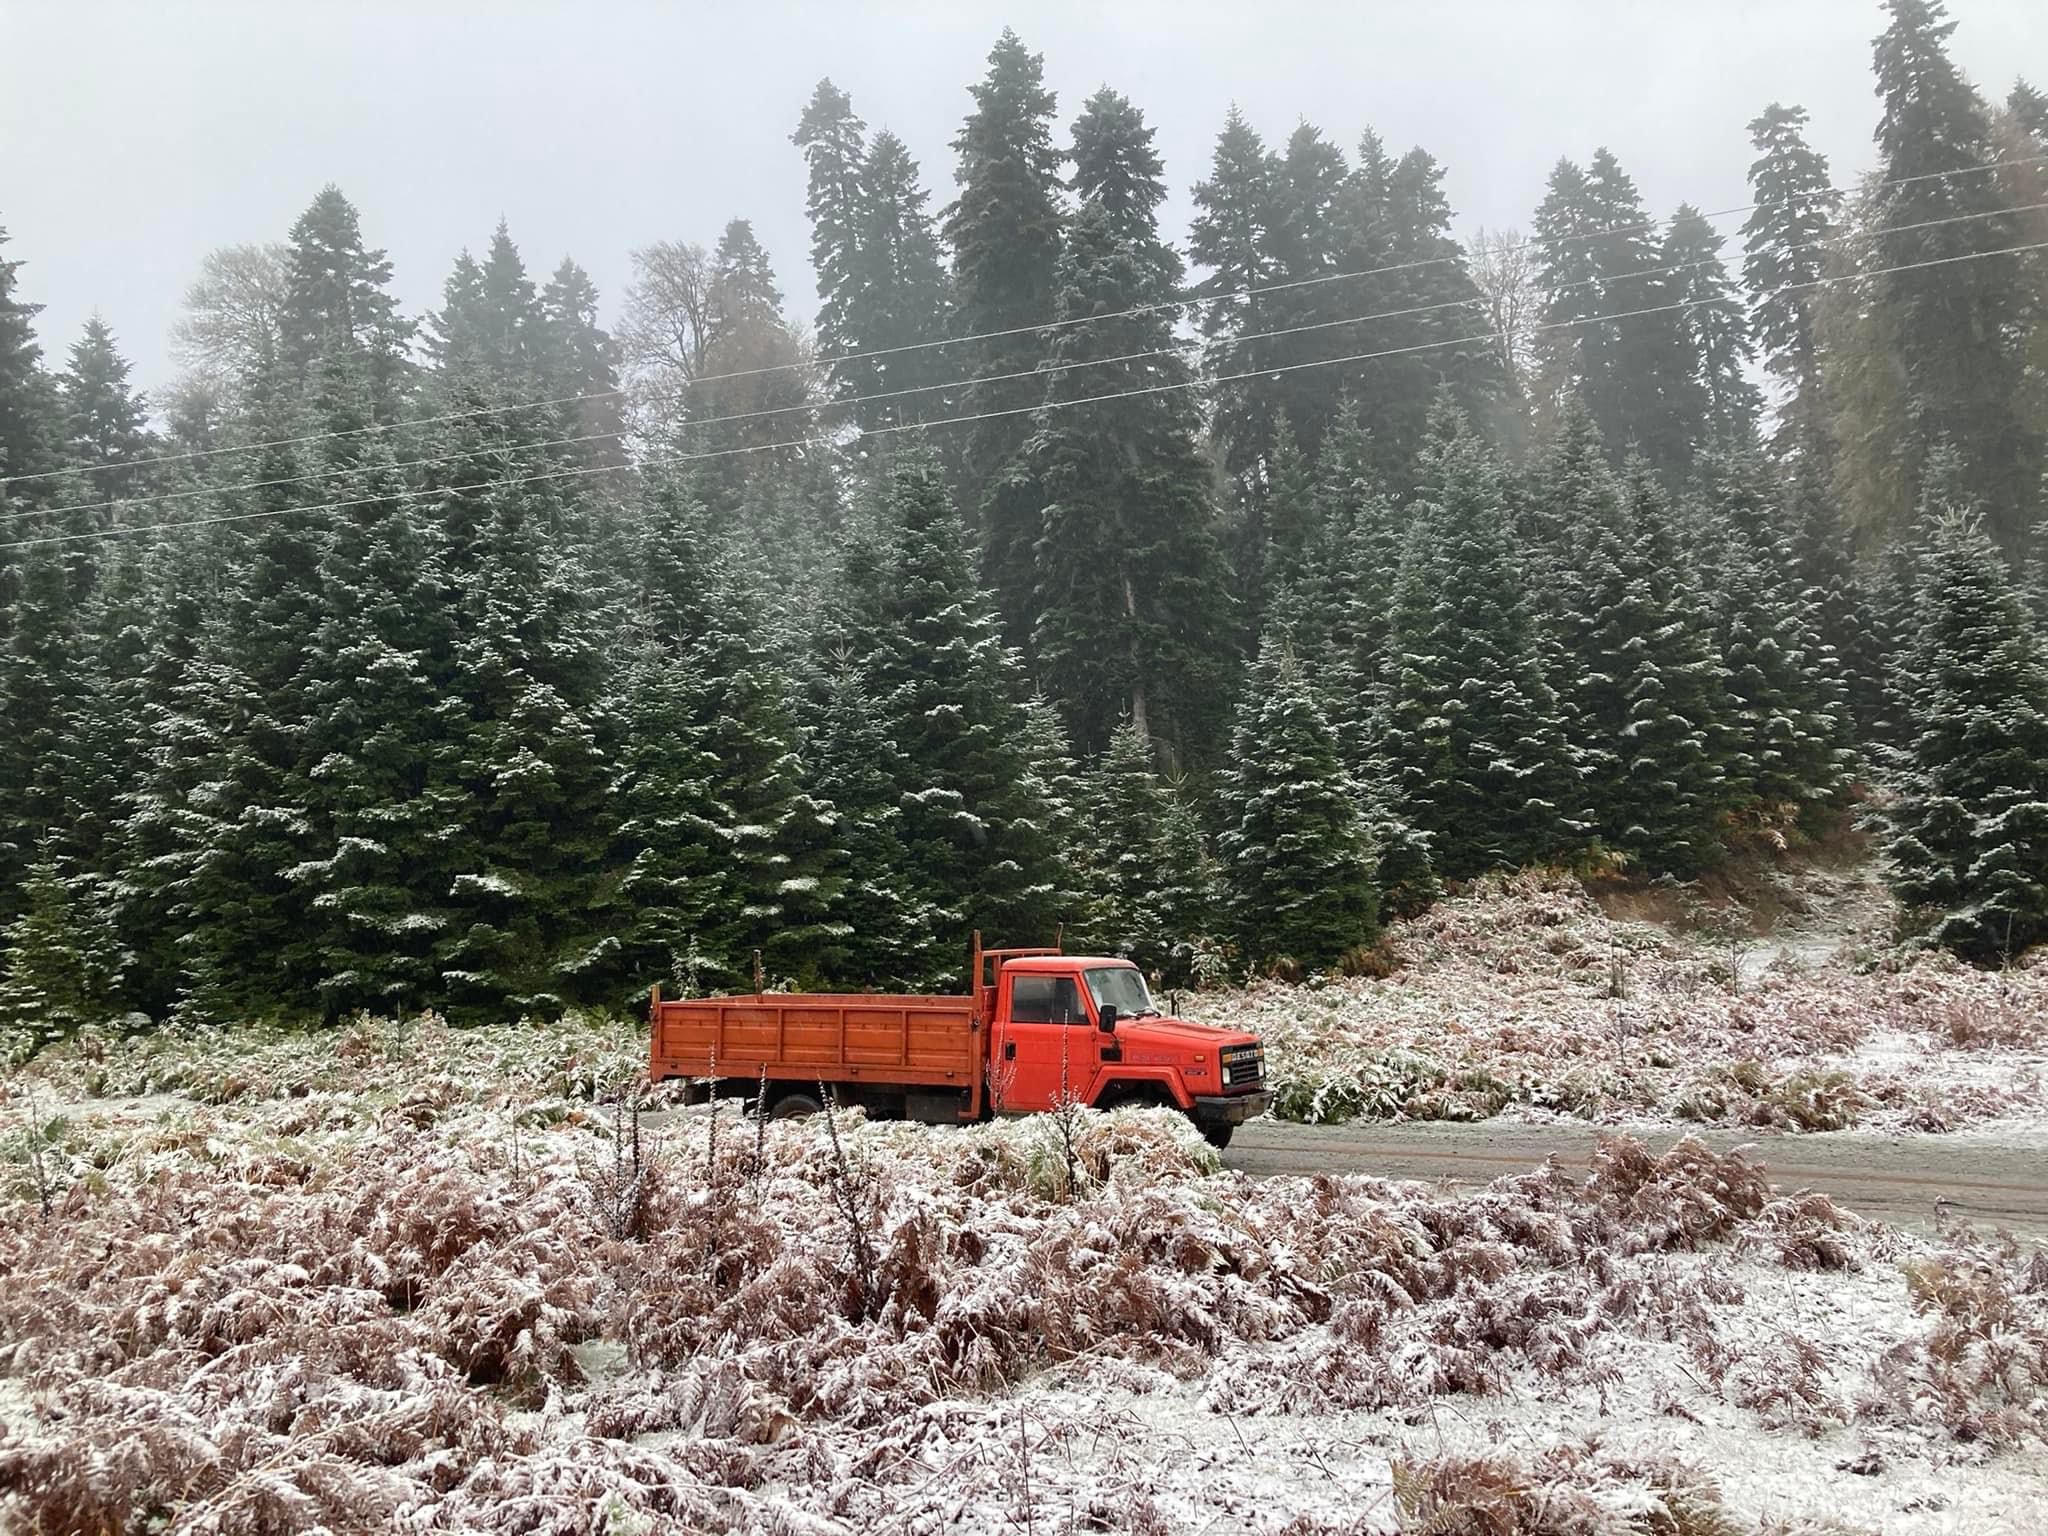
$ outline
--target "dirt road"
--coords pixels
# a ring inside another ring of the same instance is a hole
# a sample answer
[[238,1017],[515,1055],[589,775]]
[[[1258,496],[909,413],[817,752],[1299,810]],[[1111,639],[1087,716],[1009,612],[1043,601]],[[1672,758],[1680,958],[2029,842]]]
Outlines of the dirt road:
[[[2048,1149],[2036,1143],[1930,1136],[1890,1138],[1851,1134],[1760,1137],[1754,1134],[1704,1129],[1694,1134],[1718,1151],[1744,1145],[1766,1166],[1773,1183],[1787,1189],[1812,1187],[1862,1215],[1923,1231],[1933,1227],[1938,1200],[1953,1215],[1986,1230],[2002,1227],[2034,1242],[2048,1241]],[[1226,1166],[1257,1176],[1335,1172],[1369,1173],[1384,1178],[1477,1183],[1535,1167],[1553,1153],[1570,1167],[1584,1168],[1599,1133],[1592,1127],[1485,1123],[1315,1127],[1258,1121],[1241,1129],[1224,1159]],[[1660,1152],[1678,1138],[1674,1131],[1638,1133]]]

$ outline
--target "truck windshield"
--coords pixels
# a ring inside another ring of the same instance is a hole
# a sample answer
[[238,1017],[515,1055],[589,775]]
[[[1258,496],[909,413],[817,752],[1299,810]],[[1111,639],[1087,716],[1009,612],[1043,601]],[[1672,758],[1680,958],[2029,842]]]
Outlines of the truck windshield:
[[1114,967],[1099,967],[1086,970],[1084,976],[1090,993],[1098,1009],[1105,1005],[1113,1005],[1122,1017],[1133,1017],[1160,1012],[1152,1002],[1142,974],[1134,968]]

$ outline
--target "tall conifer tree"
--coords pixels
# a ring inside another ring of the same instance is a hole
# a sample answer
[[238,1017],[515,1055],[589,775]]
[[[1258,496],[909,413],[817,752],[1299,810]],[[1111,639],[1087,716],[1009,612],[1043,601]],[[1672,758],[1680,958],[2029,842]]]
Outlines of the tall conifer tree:
[[[1029,374],[1044,350],[1035,329],[1054,309],[1061,235],[1058,153],[1050,134],[1057,97],[1045,86],[1042,56],[1030,53],[1015,33],[1006,29],[991,51],[985,77],[970,88],[974,106],[955,139],[957,199],[944,211],[944,233],[952,251],[955,299],[952,321],[957,334],[990,337],[952,350],[969,364],[973,381],[961,400],[968,413],[1007,412],[1036,405],[1040,387],[1030,377],[995,380],[994,375]],[[978,516],[984,558],[983,580],[996,591],[1008,630],[1019,641],[1029,635],[1032,603],[1031,548],[1037,533],[1039,497],[1017,455],[1031,428],[1023,415],[1000,415],[972,426],[961,464],[961,492]]]

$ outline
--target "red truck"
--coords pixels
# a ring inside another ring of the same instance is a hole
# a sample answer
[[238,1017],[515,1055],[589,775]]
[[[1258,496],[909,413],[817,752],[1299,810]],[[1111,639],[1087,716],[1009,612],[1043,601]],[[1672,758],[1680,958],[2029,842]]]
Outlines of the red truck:
[[1220,1149],[1238,1126],[1267,1108],[1262,1045],[1255,1036],[1166,1017],[1153,1003],[1142,974],[1128,959],[1063,955],[1058,948],[983,949],[977,933],[971,952],[972,992],[956,996],[772,993],[666,1001],[655,987],[650,1002],[650,1077],[713,1079],[721,1096],[752,1097],[765,1077],[770,1114],[785,1117],[818,1111],[822,1093],[841,1104],[860,1104],[875,1118],[908,1118],[936,1124],[980,1121],[990,1115],[1049,1109],[1065,1097],[1099,1108],[1147,1103],[1178,1108]]

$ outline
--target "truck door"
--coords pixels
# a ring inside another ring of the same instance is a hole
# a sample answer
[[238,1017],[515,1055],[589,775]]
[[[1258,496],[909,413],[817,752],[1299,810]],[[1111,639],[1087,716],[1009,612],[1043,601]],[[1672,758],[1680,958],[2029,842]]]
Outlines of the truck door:
[[995,1032],[993,1065],[1005,1111],[1026,1111],[1050,1108],[1062,1094],[1063,1083],[1072,1096],[1086,1100],[1098,1068],[1098,1034],[1074,974],[1007,973],[999,993],[999,1017]]

